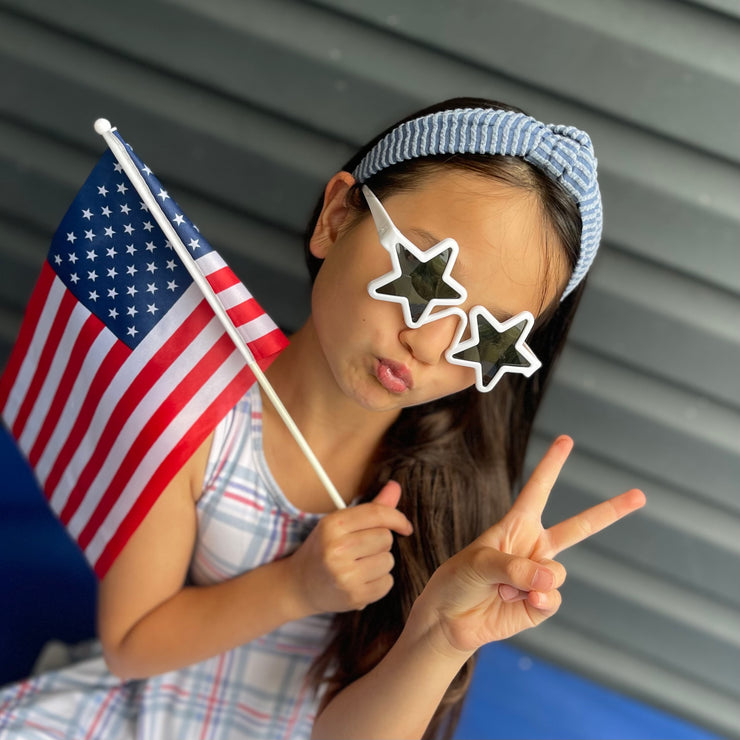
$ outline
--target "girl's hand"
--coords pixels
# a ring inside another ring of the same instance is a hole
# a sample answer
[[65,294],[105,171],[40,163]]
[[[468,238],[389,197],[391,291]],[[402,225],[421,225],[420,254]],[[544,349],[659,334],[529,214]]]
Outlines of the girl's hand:
[[301,546],[290,557],[293,586],[305,613],[339,612],[360,609],[386,595],[393,585],[393,578],[390,573],[395,562],[390,550],[393,542],[393,531],[406,536],[412,533],[412,524],[396,507],[401,493],[399,484],[392,481],[385,485],[372,502],[334,512],[324,517]]
[[554,614],[560,606],[561,599],[558,590],[565,578],[565,567],[552,560],[557,554],[608,526],[644,505],[645,497],[641,491],[634,489],[599,504],[547,529],[542,527],[541,516],[554,483],[573,446],[572,439],[564,436],[556,440],[542,459],[506,516],[436,571],[419,600],[435,613],[434,622],[440,629],[431,631],[437,649],[470,652],[489,642],[507,638],[523,630],[537,625]]

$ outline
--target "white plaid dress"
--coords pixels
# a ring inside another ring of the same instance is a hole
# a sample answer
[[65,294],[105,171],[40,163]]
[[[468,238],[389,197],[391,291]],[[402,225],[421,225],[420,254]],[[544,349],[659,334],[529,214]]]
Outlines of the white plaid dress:
[[[0,689],[0,740],[248,740],[309,737],[319,698],[305,683],[305,673],[327,639],[330,615],[322,615],[289,623],[261,638],[193,666],[143,680],[123,682],[107,671],[101,656]],[[266,465],[262,449],[262,410],[259,390],[256,384],[216,429],[206,475],[205,491],[198,504],[198,536],[189,574],[191,583],[202,585],[219,582],[290,553],[305,539],[320,517],[298,511],[283,496]]]

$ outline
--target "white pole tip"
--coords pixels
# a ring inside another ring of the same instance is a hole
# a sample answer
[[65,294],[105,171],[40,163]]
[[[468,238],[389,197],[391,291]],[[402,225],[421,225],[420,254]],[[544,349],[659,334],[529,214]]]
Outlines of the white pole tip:
[[100,135],[106,133],[111,130],[111,124],[106,118],[100,118],[95,121],[94,126],[95,131]]

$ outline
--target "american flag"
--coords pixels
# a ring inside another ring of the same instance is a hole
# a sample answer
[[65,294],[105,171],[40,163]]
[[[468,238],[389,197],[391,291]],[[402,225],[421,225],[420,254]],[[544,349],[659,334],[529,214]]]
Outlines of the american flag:
[[[31,298],[16,343],[0,383],[0,408],[3,418],[27,458],[51,506],[101,578],[170,480],[252,383],[254,377],[111,152],[104,154],[75,198],[57,230]],[[152,173],[125,145],[153,194],[263,369],[288,341],[222,259],[187,218]]]

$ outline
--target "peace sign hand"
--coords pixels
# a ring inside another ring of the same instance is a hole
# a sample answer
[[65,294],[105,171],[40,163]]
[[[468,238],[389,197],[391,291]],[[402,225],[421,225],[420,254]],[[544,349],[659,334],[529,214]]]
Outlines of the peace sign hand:
[[644,505],[645,497],[641,491],[634,489],[588,509],[547,529],[542,526],[541,517],[553,486],[573,446],[570,437],[562,436],[555,441],[540,462],[508,513],[466,548],[442,565],[431,578],[419,601],[433,606],[435,619],[441,628],[438,632],[438,649],[471,652],[488,642],[507,638],[525,629],[538,625],[557,611],[561,600],[558,590],[565,578],[565,567],[553,560],[557,554],[603,529]]

